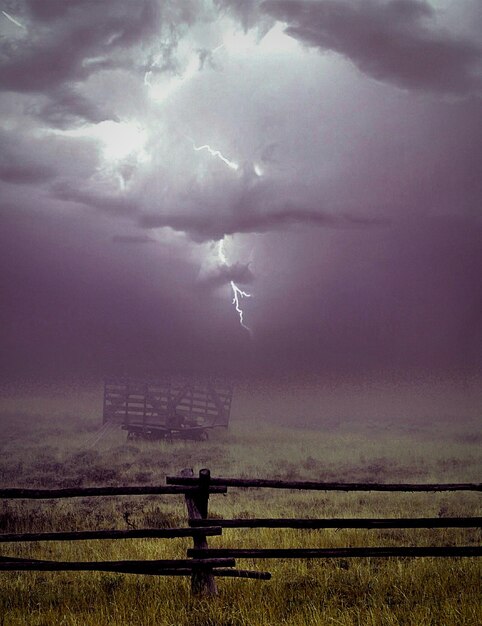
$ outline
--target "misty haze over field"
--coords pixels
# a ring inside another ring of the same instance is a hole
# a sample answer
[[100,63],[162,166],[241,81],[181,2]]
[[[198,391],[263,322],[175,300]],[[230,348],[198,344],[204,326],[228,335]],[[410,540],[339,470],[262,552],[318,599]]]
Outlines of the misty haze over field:
[[288,379],[303,377],[344,385],[354,381],[453,381],[454,386],[481,376],[482,320],[481,122],[482,14],[477,0],[290,0],[143,1],[9,0],[2,3],[0,17],[0,272],[1,377],[7,381],[80,379],[97,381],[107,374],[154,375],[161,371],[207,371]]

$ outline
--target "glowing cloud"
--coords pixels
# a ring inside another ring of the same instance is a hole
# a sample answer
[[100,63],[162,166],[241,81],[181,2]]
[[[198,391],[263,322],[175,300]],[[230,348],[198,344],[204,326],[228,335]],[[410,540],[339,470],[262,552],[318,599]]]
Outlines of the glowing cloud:
[[92,138],[100,142],[104,163],[102,167],[103,172],[117,180],[122,191],[126,190],[126,182],[124,168],[127,159],[138,164],[149,162],[150,156],[145,147],[148,139],[147,133],[144,128],[133,122],[123,122],[105,121],[91,125],[85,125],[80,128],[69,130],[58,130],[52,131],[57,134],[74,137],[85,137]]
[[[283,22],[278,22],[264,34],[256,29],[244,30],[234,23],[230,23],[223,34],[223,46],[227,52],[239,56],[243,56],[263,53],[274,54],[290,54],[296,51],[300,50],[300,44],[292,37],[285,32],[286,26]],[[220,49],[220,45],[216,50]]]
[[97,124],[91,125],[85,125],[81,128],[70,130],[54,130],[58,134],[75,137],[88,137],[96,139],[100,141],[102,145],[104,159],[108,161],[119,161],[132,154],[136,154],[141,161],[147,160],[148,155],[144,148],[147,141],[147,135],[143,128],[137,124],[130,122],[124,122],[104,121]]
[[150,97],[157,103],[162,103],[177,91],[181,87],[193,77],[199,69],[199,60],[197,56],[193,56],[188,63],[186,68],[182,75],[179,75],[168,78],[164,77],[156,82],[152,82],[153,71],[146,72],[144,76],[144,83],[148,88]]

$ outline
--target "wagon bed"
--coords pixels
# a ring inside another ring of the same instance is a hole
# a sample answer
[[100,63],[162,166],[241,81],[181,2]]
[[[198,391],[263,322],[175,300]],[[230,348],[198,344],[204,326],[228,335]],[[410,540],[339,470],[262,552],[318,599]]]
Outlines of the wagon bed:
[[202,440],[207,438],[207,430],[218,427],[228,427],[232,400],[232,385],[224,381],[213,380],[174,379],[166,378],[161,380],[151,381],[142,381],[129,379],[108,379],[104,383],[103,421],[118,423],[127,431],[129,438],[161,439],[184,438]]

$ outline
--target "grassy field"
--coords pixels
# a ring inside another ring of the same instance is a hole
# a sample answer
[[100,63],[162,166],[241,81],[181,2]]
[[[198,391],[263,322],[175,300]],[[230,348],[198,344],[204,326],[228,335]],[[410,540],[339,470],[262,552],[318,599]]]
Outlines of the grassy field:
[[[238,394],[230,430],[216,432],[208,442],[127,443],[124,431],[116,430],[93,444],[99,425],[100,393],[98,389],[64,396],[45,394],[6,398],[0,406],[1,447],[0,486],[51,487],[164,483],[165,476],[186,467],[209,467],[213,475],[349,481],[480,482],[480,434],[472,420],[381,421],[338,420],[336,424],[327,420],[303,429],[282,416],[290,411],[290,399],[279,400],[279,423],[260,419],[259,402],[250,393]],[[218,579],[219,596],[209,600],[191,599],[188,579],[94,573],[1,573],[0,625],[64,625],[81,626],[122,625],[222,626],[310,624],[343,625],[481,625],[481,565],[478,559],[374,559],[282,561],[238,560],[238,567],[272,571],[271,582]],[[211,496],[210,507],[212,517],[382,517],[482,515],[479,493],[414,494],[291,492],[231,489],[227,496]],[[87,499],[28,502],[5,502],[0,505],[0,532],[186,526],[185,507],[181,496],[152,497]],[[229,529],[208,541],[211,547],[323,547],[377,545],[467,545],[480,543],[480,530],[329,530],[317,531]],[[2,544],[2,555],[69,560],[104,560],[184,557],[190,539],[162,540],[134,540]]]

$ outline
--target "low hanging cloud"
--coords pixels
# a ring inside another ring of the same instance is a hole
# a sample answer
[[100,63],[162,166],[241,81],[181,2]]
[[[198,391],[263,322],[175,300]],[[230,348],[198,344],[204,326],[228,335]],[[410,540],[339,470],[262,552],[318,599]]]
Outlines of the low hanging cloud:
[[131,199],[125,196],[110,194],[103,194],[87,189],[81,189],[75,184],[68,180],[62,180],[53,184],[51,188],[52,195],[55,199],[82,204],[114,217],[131,216],[135,214],[136,210],[136,203]]
[[201,274],[198,279],[198,284],[204,288],[212,289],[216,289],[228,284],[232,281],[243,285],[252,283],[255,277],[248,264],[236,263],[231,265],[225,264],[221,265],[210,271]]
[[212,214],[180,214],[144,213],[139,218],[139,226],[149,229],[162,228],[166,227],[189,234],[194,241],[220,240],[226,235],[231,235],[239,233],[261,233],[279,230],[298,225],[304,225],[322,227],[350,227],[381,226],[389,223],[388,219],[373,217],[366,217],[340,213],[335,214],[316,209],[306,209],[288,206],[265,212],[259,211],[247,210],[239,214],[226,215]]
[[391,0],[385,3],[378,0],[366,0],[359,2],[347,0],[267,0],[262,5],[264,11],[274,18],[287,24],[286,33],[307,45],[337,52],[353,62],[359,70],[374,79],[390,83],[404,89],[464,96],[480,92],[482,88],[482,47],[472,42],[431,27],[436,17],[436,13],[429,3],[422,0]]
[[356,212],[324,210],[321,206],[306,206],[306,199],[295,201],[282,201],[284,190],[273,185],[260,182],[254,187],[245,188],[242,179],[238,191],[228,202],[222,193],[214,198],[204,198],[209,207],[199,212],[199,206],[203,205],[202,195],[191,203],[188,209],[171,206],[171,200],[166,200],[166,206],[160,206],[153,210],[145,208],[146,199],[132,195],[102,193],[94,189],[81,189],[71,181],[65,180],[54,183],[51,187],[52,196],[56,199],[84,205],[111,217],[122,217],[130,219],[136,226],[148,230],[167,228],[183,233],[196,242],[219,241],[227,235],[246,233],[262,233],[283,230],[298,226],[310,226],[326,228],[358,228],[386,226],[392,222],[389,217],[361,214]]

